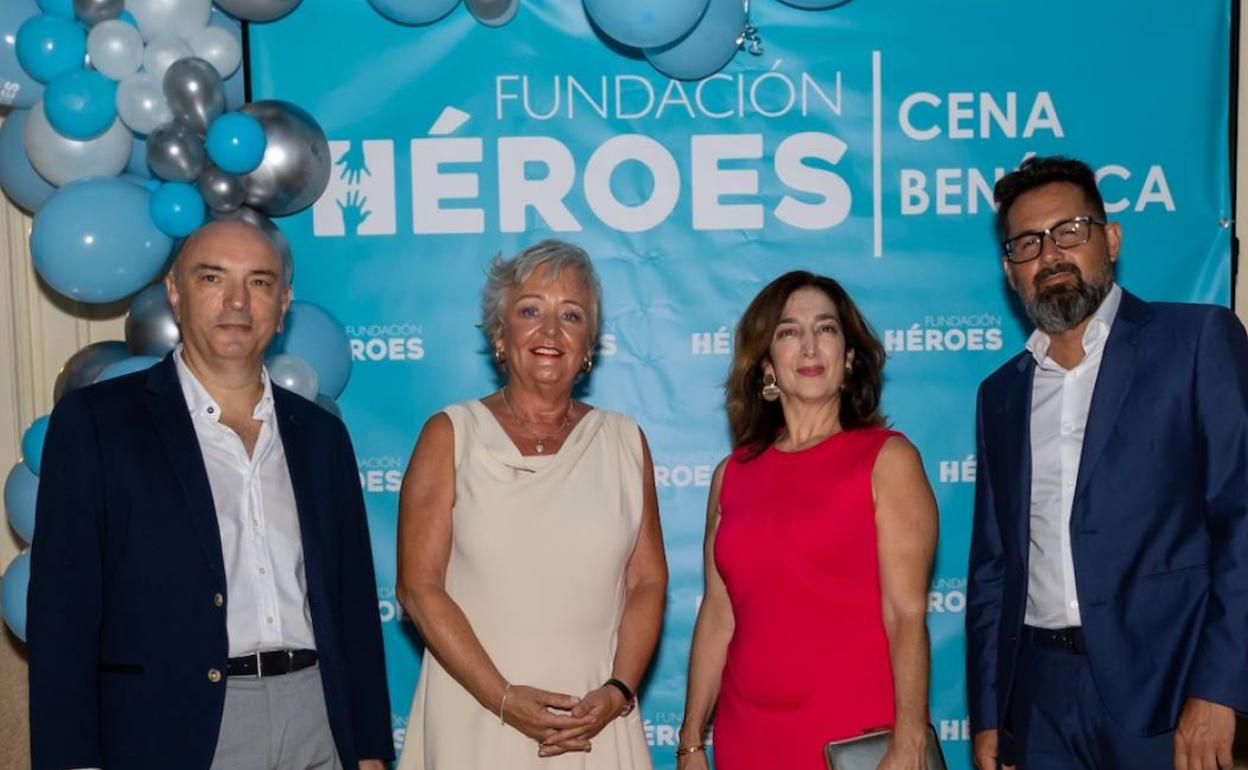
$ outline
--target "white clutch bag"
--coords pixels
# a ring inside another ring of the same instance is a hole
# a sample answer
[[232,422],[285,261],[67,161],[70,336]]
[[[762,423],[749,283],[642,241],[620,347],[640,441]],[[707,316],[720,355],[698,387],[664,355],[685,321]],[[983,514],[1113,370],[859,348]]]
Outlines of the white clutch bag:
[[[849,738],[830,742],[825,747],[825,757],[828,770],[875,770],[888,749],[891,731],[883,730]],[[927,770],[947,770],[938,737],[933,727],[928,724],[925,760]]]

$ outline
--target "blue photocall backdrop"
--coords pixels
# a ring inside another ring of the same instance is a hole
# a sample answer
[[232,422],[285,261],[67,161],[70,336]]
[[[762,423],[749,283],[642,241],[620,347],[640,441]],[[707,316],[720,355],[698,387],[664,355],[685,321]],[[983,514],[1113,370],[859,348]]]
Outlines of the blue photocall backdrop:
[[308,0],[278,23],[251,25],[253,98],[282,98],[306,107],[323,125],[336,163],[328,190],[312,209],[280,222],[295,247],[297,296],[330,309],[351,339],[355,370],[340,403],[355,442],[373,536],[397,744],[401,742],[419,666],[419,645],[394,596],[397,492],[409,452],[424,420],[449,402],[484,396],[497,384],[477,321],[484,264],[548,236],[569,239],[589,250],[605,284],[604,333],[586,400],[636,417],[653,447],[671,577],[665,627],[640,706],[657,768],[671,768],[681,718],[689,640],[701,592],[701,546],[706,496],[713,468],[729,449],[721,386],[731,355],[733,325],[752,296],[771,278],[796,267],[833,275],[847,286],[888,348],[885,412],[920,448],[941,510],[941,542],[929,600],[932,647],[931,714],[953,768],[969,768],[962,629],[975,468],[973,410],[979,380],[1020,349],[1030,331],[1005,287],[993,234],[992,183],[1030,154],[1063,153],[1086,159],[1098,169],[1107,206],[1126,231],[1119,275],[1123,285],[1147,299],[1230,303],[1231,210],[1228,146],[1230,3],[1123,0],[1003,3],[998,0],[858,0],[821,13],[755,0],[751,14],[763,37],[763,55],[740,53],[724,71],[698,82],[673,82],[594,32],[576,0],[525,0],[515,21],[499,29],[482,26],[462,6],[434,25],[406,28],[383,19],[363,0]]

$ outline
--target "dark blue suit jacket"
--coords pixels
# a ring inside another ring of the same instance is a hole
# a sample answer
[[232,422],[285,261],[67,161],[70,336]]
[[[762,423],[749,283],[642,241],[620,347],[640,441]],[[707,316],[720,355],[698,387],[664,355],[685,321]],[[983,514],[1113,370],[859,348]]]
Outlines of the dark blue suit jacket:
[[[1158,734],[1174,729],[1185,696],[1195,696],[1248,712],[1248,340],[1238,319],[1225,308],[1204,305],[1146,303],[1124,292],[1103,356],[1087,422],[1070,525],[1078,599],[1093,679],[1111,715],[1124,729],[1137,734]],[[1004,727],[1027,597],[1031,460],[1029,430],[1034,359],[1025,351],[1002,366],[981,384],[978,407],[978,469],[967,600],[967,681],[973,731]],[[1008,756],[1010,735],[1003,731],[1003,756]]]
[[[87,767],[164,770],[209,768],[223,715],[226,680],[210,681],[210,670],[225,671],[228,654],[226,610],[213,599],[220,592],[229,604],[220,535],[207,473],[171,355],[151,369],[64,395],[52,414],[44,451],[28,604],[30,715],[33,770]],[[300,397],[274,386],[275,410],[293,484],[301,530],[309,605],[332,733],[345,768],[353,768],[359,758],[392,758],[393,749],[375,580],[363,501],[351,443],[342,422]]]

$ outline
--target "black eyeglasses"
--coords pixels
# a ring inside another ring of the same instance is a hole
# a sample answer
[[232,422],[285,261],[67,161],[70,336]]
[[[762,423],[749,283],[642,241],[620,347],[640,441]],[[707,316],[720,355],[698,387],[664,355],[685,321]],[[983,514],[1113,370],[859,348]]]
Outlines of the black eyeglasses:
[[1002,242],[1004,253],[1007,260],[1014,264],[1022,264],[1038,258],[1042,254],[1044,237],[1049,237],[1058,248],[1064,250],[1083,245],[1089,241],[1092,231],[1092,225],[1106,226],[1106,222],[1087,216],[1079,216],[1059,222],[1046,229],[1025,232]]

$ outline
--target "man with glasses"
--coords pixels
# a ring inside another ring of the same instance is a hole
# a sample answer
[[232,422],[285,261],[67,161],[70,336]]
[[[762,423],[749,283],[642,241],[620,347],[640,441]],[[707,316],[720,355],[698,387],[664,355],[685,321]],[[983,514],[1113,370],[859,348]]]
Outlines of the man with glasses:
[[1236,710],[1248,712],[1248,339],[1238,319],[1223,307],[1143,302],[1114,283],[1114,269],[1122,242],[1121,225],[1108,221],[1093,171],[1081,161],[1056,157],[1029,159],[995,187],[1005,277],[1036,327],[1023,351],[987,378],[980,388],[977,418],[978,473],[967,604],[968,691],[976,763],[980,770],[1017,765],[1021,770],[1130,768],[1134,770],[1230,768]]

